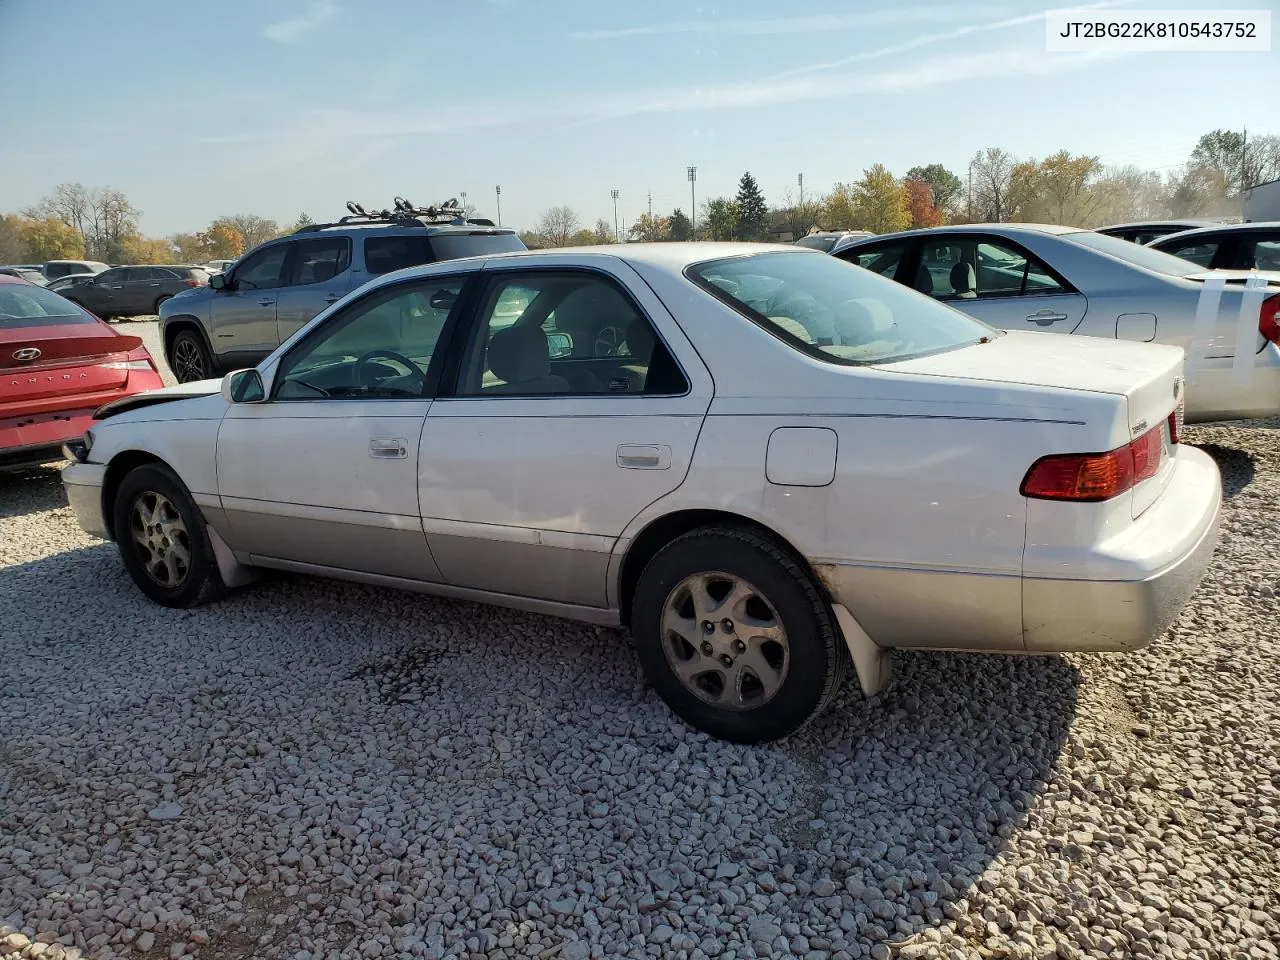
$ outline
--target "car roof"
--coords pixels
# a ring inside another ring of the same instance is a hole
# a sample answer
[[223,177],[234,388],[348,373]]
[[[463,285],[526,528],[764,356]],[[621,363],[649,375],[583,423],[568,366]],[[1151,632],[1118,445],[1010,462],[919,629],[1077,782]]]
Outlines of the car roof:
[[1256,230],[1266,230],[1271,231],[1280,230],[1280,221],[1258,221],[1243,223],[1218,223],[1211,226],[1199,227],[1185,230],[1170,234],[1151,242],[1151,247],[1178,238],[1209,236],[1227,232],[1248,232]]
[[1206,226],[1223,225],[1221,220],[1190,218],[1186,219],[1178,218],[1167,218],[1114,224],[1096,228],[1098,232],[1127,229],[1138,229],[1163,226],[1183,226],[1188,228]]
[[821,255],[816,251],[787,244],[701,241],[697,242],[653,242],[550,248],[485,255],[483,259],[487,260],[516,262],[531,259],[554,259],[567,255],[593,258],[608,257],[628,263],[640,263],[679,273],[690,265],[711,260],[765,253],[777,253],[802,256]]
[[515,235],[516,231],[512,228],[480,224],[443,222],[439,223],[426,223],[407,220],[402,222],[359,222],[310,225],[279,239],[290,239],[312,235],[319,236],[346,231],[357,231],[364,232],[383,231],[395,234],[423,234],[427,235],[456,234],[497,235]]
[[830,252],[834,254],[871,243],[902,238],[926,237],[939,234],[969,234],[973,233],[994,234],[1017,237],[1026,234],[1067,235],[1071,233],[1086,232],[1083,228],[1050,224],[999,222],[995,223],[973,223],[949,225],[929,228],[920,228],[866,237],[854,237],[839,241]]

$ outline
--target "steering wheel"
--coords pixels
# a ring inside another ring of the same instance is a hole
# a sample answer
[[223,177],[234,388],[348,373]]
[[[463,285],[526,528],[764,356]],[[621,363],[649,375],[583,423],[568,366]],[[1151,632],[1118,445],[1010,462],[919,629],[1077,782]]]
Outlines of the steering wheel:
[[353,370],[355,383],[366,387],[365,368],[372,359],[389,359],[405,367],[407,372],[405,375],[414,375],[425,378],[425,373],[410,359],[394,351],[386,349],[376,349],[365,352],[355,362]]

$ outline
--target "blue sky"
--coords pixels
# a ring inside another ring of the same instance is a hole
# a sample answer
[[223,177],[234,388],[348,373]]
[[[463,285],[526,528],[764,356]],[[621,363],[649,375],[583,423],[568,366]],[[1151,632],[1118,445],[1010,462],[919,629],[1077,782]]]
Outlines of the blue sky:
[[[341,216],[346,199],[387,205],[396,193],[423,204],[467,192],[482,214],[494,215],[494,186],[501,183],[503,223],[526,227],[549,205],[570,204],[586,225],[612,216],[610,188],[620,189],[619,215],[629,223],[646,208],[650,190],[655,213],[690,207],[686,165],[698,165],[697,198],[733,193],[742,170],[752,170],[772,203],[804,173],[807,193],[859,177],[863,168],[882,161],[899,175],[912,165],[941,161],[963,177],[974,150],[996,144],[1020,156],[1043,156],[1062,148],[1165,172],[1184,160],[1200,134],[1219,126],[1280,134],[1280,48],[1269,54],[1148,53],[1104,56],[1045,52],[1042,12],[1063,3],[1017,0],[855,2],[752,0],[706,5],[660,0],[628,4],[581,0],[223,0],[198,5],[157,0],[0,0],[0,85],[7,107],[0,137],[0,212],[34,203],[60,181],[120,187],[143,213],[141,226],[150,236],[201,228],[220,214],[253,213],[289,222],[302,210],[317,219]],[[1095,6],[1135,9],[1276,7],[1278,0],[1120,0]]]

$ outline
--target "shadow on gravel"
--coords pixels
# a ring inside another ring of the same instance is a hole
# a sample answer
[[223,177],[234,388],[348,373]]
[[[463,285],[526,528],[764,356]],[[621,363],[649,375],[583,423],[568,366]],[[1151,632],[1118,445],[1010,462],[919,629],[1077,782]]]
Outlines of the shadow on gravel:
[[1204,443],[1197,445],[1218,463],[1222,477],[1224,496],[1231,497],[1236,495],[1254,480],[1256,469],[1254,458],[1246,451],[1210,443]]
[[14,517],[61,508],[68,505],[60,479],[59,467],[47,465],[13,471],[0,471],[0,518]]

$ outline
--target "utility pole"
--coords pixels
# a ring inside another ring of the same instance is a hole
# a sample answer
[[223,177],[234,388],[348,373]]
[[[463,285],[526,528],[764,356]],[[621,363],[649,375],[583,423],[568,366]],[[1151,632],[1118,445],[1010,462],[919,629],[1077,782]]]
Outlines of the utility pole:
[[[802,172],[797,175],[797,183],[799,191],[799,203],[797,212],[801,218],[804,218],[804,176]],[[802,220],[798,225],[800,229],[805,229],[806,225]],[[792,226],[797,226],[794,222]]]
[[652,220],[652,199],[651,190],[648,193],[648,214],[651,222]]
[[615,226],[615,243],[620,241],[618,218],[617,203],[620,193],[618,189],[614,188],[610,192],[613,203],[613,207]]
[[460,195],[462,202],[462,207],[464,219],[466,217],[467,209],[467,191],[460,191]]
[[973,221],[973,162],[971,159],[968,170],[968,215],[967,219],[971,222]]
[[696,166],[687,166],[687,175],[690,183],[691,199],[691,239],[696,238],[696,207],[695,190],[696,174],[697,170]]
[[1240,196],[1243,197],[1244,192],[1248,185],[1247,182],[1247,127],[1243,131],[1241,169]]
[[495,188],[495,193],[497,205],[497,213],[498,225],[501,226],[502,222],[500,201],[501,191],[501,186],[497,185]]

